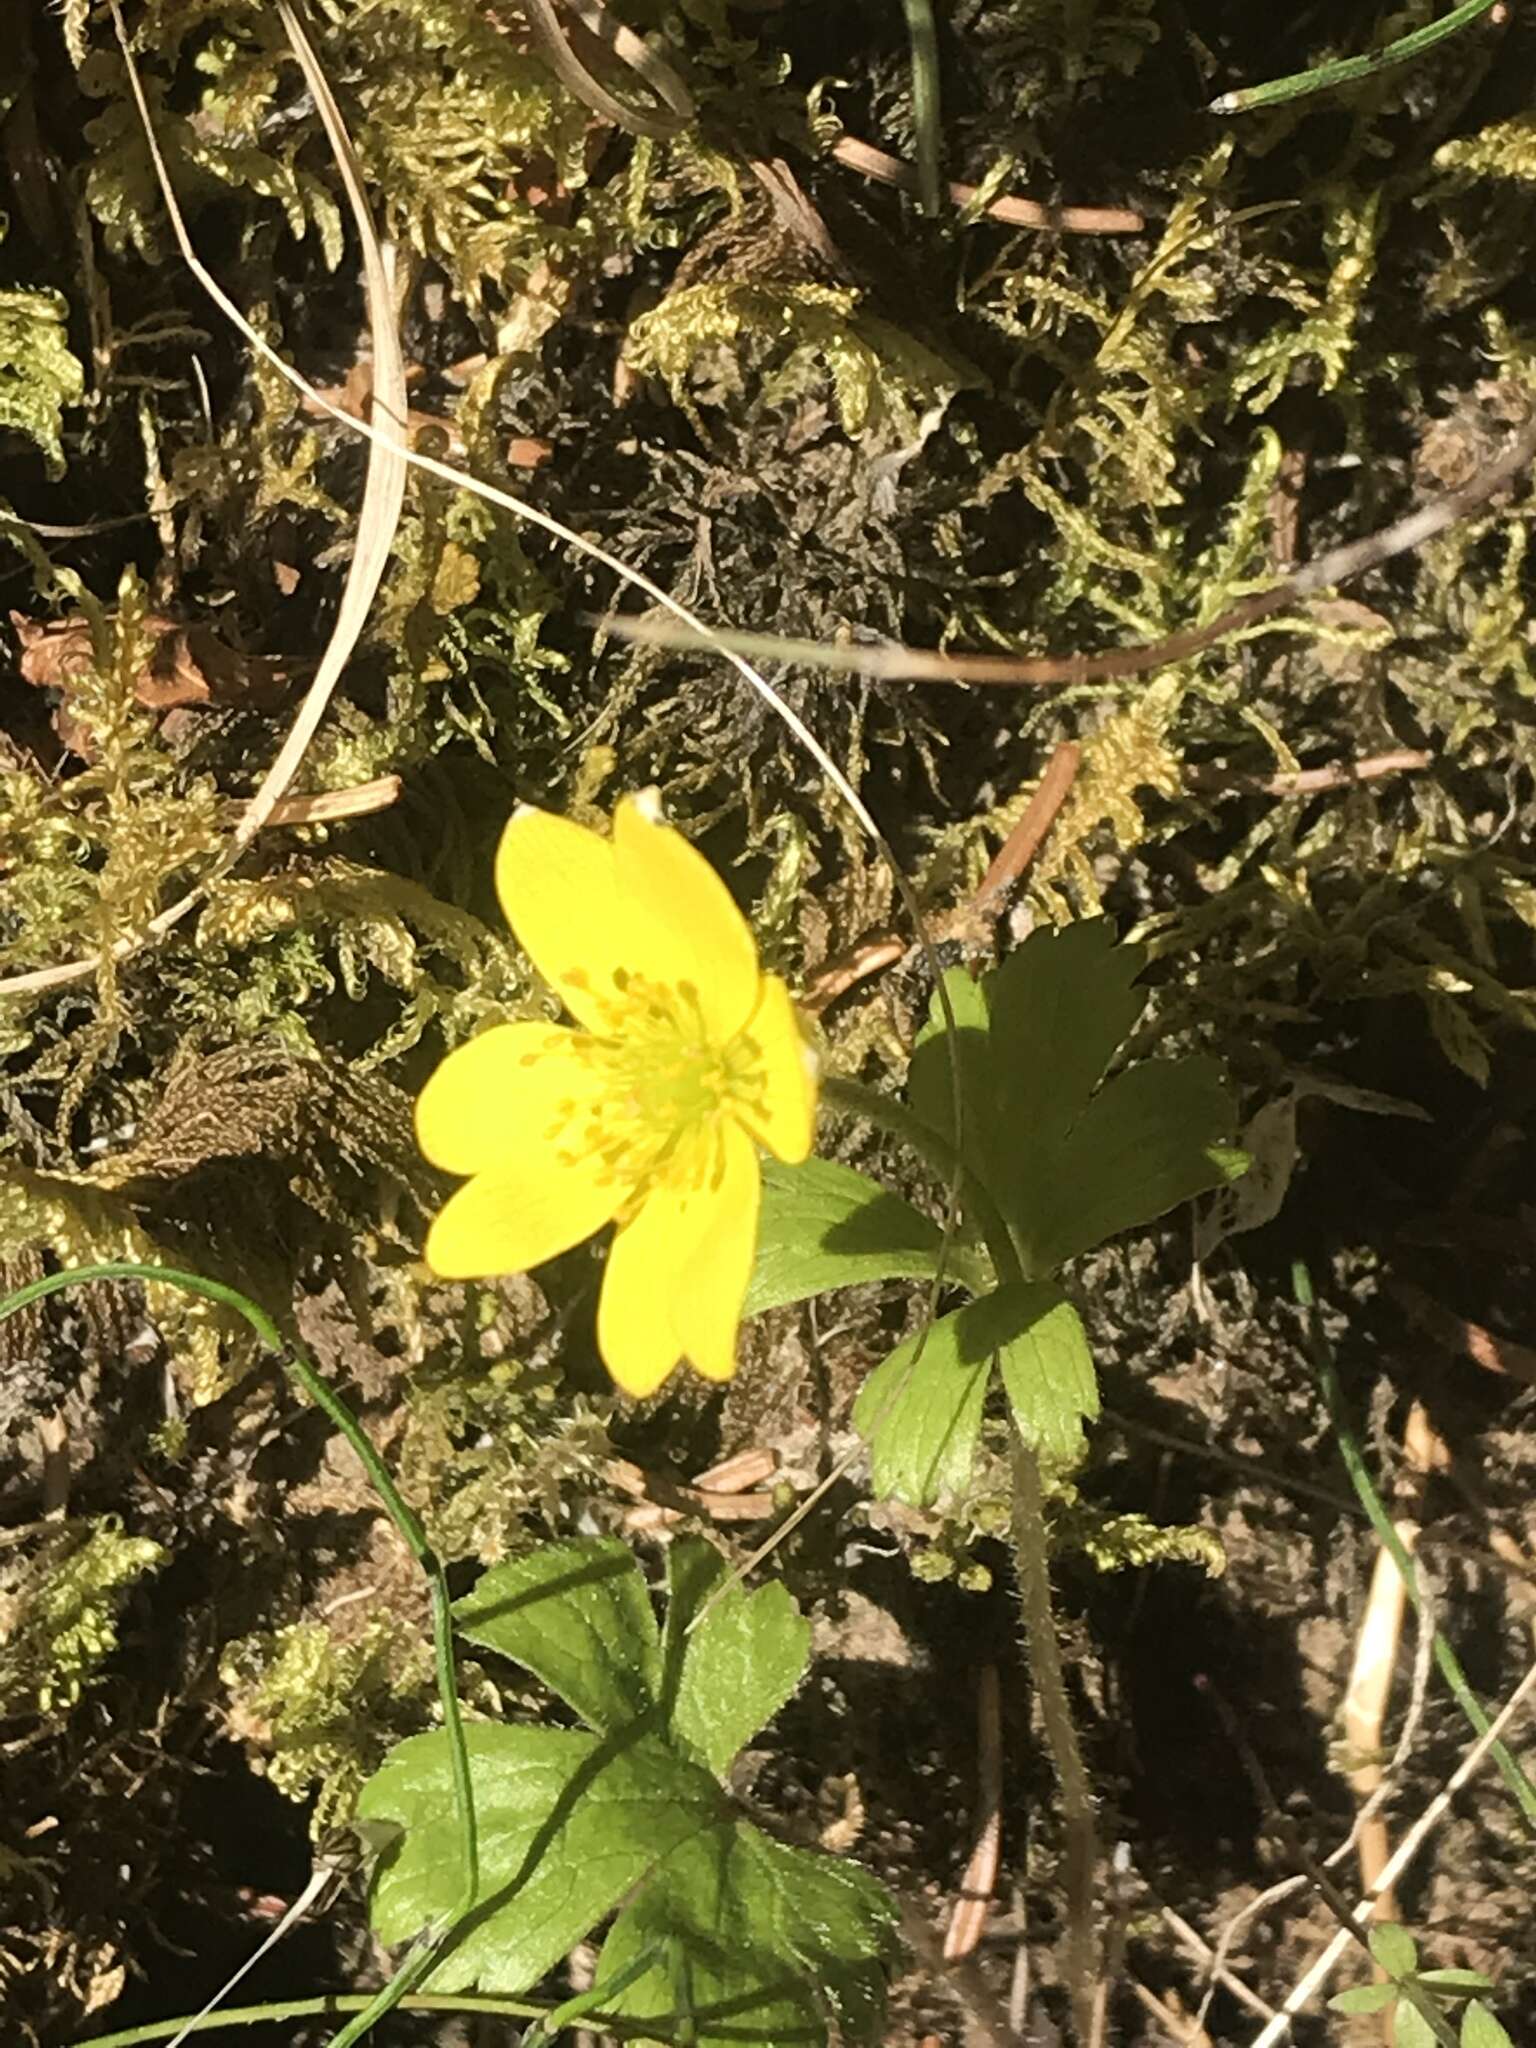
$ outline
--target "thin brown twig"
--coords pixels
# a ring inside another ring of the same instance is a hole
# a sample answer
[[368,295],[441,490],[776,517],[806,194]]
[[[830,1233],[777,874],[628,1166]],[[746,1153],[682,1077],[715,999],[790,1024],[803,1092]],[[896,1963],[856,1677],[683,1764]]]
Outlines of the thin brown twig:
[[845,277],[850,273],[847,260],[837,246],[820,212],[805,192],[785,159],[751,157],[749,167],[763,189],[781,226],[812,249],[835,273]]
[[[931,922],[930,933],[936,939],[983,936],[984,921],[999,915],[1006,892],[1015,884],[1038,853],[1067,798],[1080,767],[1083,750],[1076,742],[1058,744],[1024,812],[1007,836],[977,890],[965,902]],[[828,964],[800,998],[800,1006],[815,1016],[859,983],[900,962],[911,948],[895,934],[879,934]]]
[[906,940],[899,936],[882,934],[841,955],[820,972],[798,999],[799,1007],[812,1015],[818,1015],[854,986],[901,961],[909,949]]
[[652,1474],[627,1459],[608,1460],[603,1469],[605,1479],[638,1502],[623,1515],[624,1528],[636,1533],[674,1526],[692,1516],[719,1522],[763,1521],[779,1511],[780,1504],[772,1492],[759,1490],[778,1470],[777,1454],[768,1448],[752,1447],[697,1475],[690,1484],[683,1484],[664,1474]]
[[966,910],[974,917],[999,907],[1001,897],[1014,885],[1039,852],[1072,788],[1082,763],[1082,748],[1074,741],[1063,741],[1056,748],[1027,807],[1003,843]]
[[[1190,659],[1226,638],[1324,590],[1343,584],[1399,555],[1414,551],[1478,510],[1536,458],[1535,421],[1462,486],[1427,501],[1388,527],[1326,551],[1276,584],[1239,601],[1206,625],[1182,629],[1152,642],[1078,654],[1023,657],[953,654],[880,641],[828,645],[779,636],[721,631],[718,641],[740,654],[794,661],[826,672],[859,674],[882,679],[1007,687],[1055,687],[1129,678]],[[649,616],[608,615],[602,623],[615,637],[651,645],[697,647],[698,636]]]
[[[1063,206],[1005,195],[986,206],[986,215],[1012,226],[1080,234],[1120,234],[1140,232],[1145,226],[1145,216],[1130,208]],[[845,135],[832,147],[832,158],[874,181],[908,191],[919,190],[919,173],[915,166],[857,138]],[[977,196],[979,188],[962,182],[948,182],[946,189],[956,207],[967,207]]]
[[758,1523],[769,1519],[780,1511],[780,1504],[773,1495],[757,1492],[723,1493],[683,1489],[689,1504],[688,1508],[669,1506],[648,1500],[627,1511],[623,1518],[623,1526],[630,1533],[643,1533],[676,1526],[692,1518],[719,1523]]

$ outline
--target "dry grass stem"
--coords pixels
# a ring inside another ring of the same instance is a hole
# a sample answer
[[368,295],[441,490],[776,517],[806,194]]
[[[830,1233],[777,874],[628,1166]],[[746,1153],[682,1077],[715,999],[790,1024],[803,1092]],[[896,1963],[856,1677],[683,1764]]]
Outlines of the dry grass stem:
[[948,1963],[973,1954],[982,1938],[996,1886],[1000,1862],[1003,1758],[999,1669],[989,1664],[981,1668],[977,1696],[977,1792],[973,1845],[944,1937],[943,1956]]
[[[278,0],[279,15],[326,129],[361,242],[373,363],[374,417],[357,537],[330,638],[283,744],[240,817],[220,864],[227,865],[266,825],[294,779],[366,622],[390,555],[403,504],[406,469],[402,451],[407,403],[404,363],[393,303],[391,273],[371,215],[358,165],[338,109],[303,28],[287,0]],[[157,178],[182,257],[205,290],[251,345],[275,364],[281,363],[199,260],[182,215],[156,135],[119,5],[112,0],[112,17]],[[169,932],[203,899],[211,875],[151,919],[145,931],[122,935],[110,948],[113,959],[122,959]],[[0,982],[0,995],[38,992],[97,974],[102,963],[99,955],[9,977]]]
[[[1405,1835],[1381,1872],[1376,1888],[1362,1898],[1354,1912],[1357,1919],[1370,1912],[1379,1893],[1393,1886],[1406,1872],[1449,1809],[1454,1797],[1475,1775],[1536,1687],[1536,1664],[1531,1666],[1483,1735],[1469,1749],[1460,1765]],[[1252,2048],[1275,2048],[1288,2032],[1294,2018],[1321,1989],[1356,1936],[1350,1929],[1341,1929],[1320,1953],[1288,1995],[1280,2011],[1253,2040]]]
[[[1362,1892],[1375,1897],[1374,1918],[1393,1921],[1398,1917],[1394,1894],[1380,1882],[1390,1856],[1390,1838],[1377,1796],[1389,1782],[1382,1756],[1385,1723],[1398,1656],[1407,1597],[1402,1575],[1392,1554],[1381,1546],[1375,1558],[1370,1589],[1357,1634],[1354,1659],[1342,1709],[1343,1738],[1352,1758],[1360,1759],[1347,1780],[1358,1802],[1373,1809],[1359,1818],[1356,1845]],[[1422,1403],[1413,1403],[1404,1432],[1406,1512],[1394,1525],[1410,1556],[1417,1547],[1423,1501],[1431,1473],[1448,1463],[1448,1451],[1433,1429]]]
[[[987,216],[1012,226],[1073,234],[1104,235],[1139,233],[1146,225],[1144,215],[1131,208],[1059,206],[1012,196],[996,199],[983,210]],[[919,174],[915,166],[857,138],[845,135],[834,144],[830,154],[836,161],[874,181],[915,193],[919,188]],[[957,207],[967,207],[978,197],[978,187],[952,180],[945,186],[949,197]]]

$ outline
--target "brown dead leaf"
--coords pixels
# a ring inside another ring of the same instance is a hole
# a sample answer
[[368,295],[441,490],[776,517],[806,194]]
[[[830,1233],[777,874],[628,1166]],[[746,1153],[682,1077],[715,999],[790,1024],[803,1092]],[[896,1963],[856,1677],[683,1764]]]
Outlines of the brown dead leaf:
[[507,443],[506,460],[509,468],[526,469],[537,469],[554,457],[554,444],[545,438],[527,436],[515,436]]
[[[370,361],[361,357],[350,365],[341,384],[315,387],[315,398],[301,398],[302,409],[319,419],[328,417],[327,407],[333,407],[359,420],[372,421],[373,369]],[[462,459],[467,450],[453,418],[410,406],[405,415],[405,425],[412,444],[437,459]],[[411,365],[406,372],[407,386],[420,382],[423,373],[419,365]]]
[[[211,628],[198,623],[184,625],[164,615],[151,613],[142,622],[151,642],[149,657],[135,680],[134,693],[139,704],[159,713],[192,706],[267,705],[280,694],[285,672],[273,658],[247,655],[227,645]],[[13,610],[9,616],[21,650],[19,667],[22,679],[36,687],[59,691],[62,700],[54,714],[54,726],[63,745],[83,758],[91,758],[89,726],[70,711],[70,696],[80,680],[93,672],[95,659],[88,620],[77,614],[55,621],[37,621]]]

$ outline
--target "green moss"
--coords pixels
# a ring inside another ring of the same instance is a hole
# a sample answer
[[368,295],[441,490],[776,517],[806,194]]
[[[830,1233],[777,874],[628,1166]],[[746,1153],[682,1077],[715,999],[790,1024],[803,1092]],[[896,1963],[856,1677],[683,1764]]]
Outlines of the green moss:
[[237,1641],[225,1650],[219,1673],[229,1695],[229,1732],[250,1744],[260,1769],[279,1792],[296,1801],[315,1795],[311,1824],[316,1838],[350,1819],[358,1791],[394,1741],[417,1719],[429,1685],[430,1657],[426,1646],[383,1621],[372,1623],[351,1640],[341,1641],[321,1622],[304,1622]]
[[60,293],[43,290],[12,289],[0,291],[0,431],[25,435],[42,451],[50,475],[57,478],[65,469],[62,435],[64,411],[82,401],[85,387],[83,366],[67,344],[68,304]]
[[29,1710],[46,1716],[70,1709],[118,1643],[117,1623],[122,1604],[135,1584],[166,1561],[166,1553],[158,1543],[126,1535],[116,1517],[103,1516],[87,1521],[62,1523],[47,1532],[27,1555],[10,1554],[0,1575],[0,1715],[11,1716]]

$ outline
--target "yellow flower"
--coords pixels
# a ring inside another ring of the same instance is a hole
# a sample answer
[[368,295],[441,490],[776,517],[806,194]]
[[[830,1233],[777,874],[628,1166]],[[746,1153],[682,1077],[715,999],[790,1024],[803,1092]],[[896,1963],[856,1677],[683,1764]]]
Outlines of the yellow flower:
[[469,1177],[431,1225],[426,1260],[444,1278],[483,1278],[535,1267],[616,1220],[598,1311],[597,1344],[613,1380],[636,1397],[654,1392],[681,1359],[714,1381],[732,1376],[741,1309],[754,1257],[760,1192],[759,1143],[790,1163],[805,1159],[812,1145],[816,1090],[814,1063],[785,983],[760,969],[752,932],[710,864],[642,797],[619,802],[611,839],[547,812],[521,807],[507,824],[497,856],[496,889],[516,937],[577,1022],[574,1027],[534,1022],[496,1025],[447,1056],[417,1103],[418,1142],[432,1164]]

